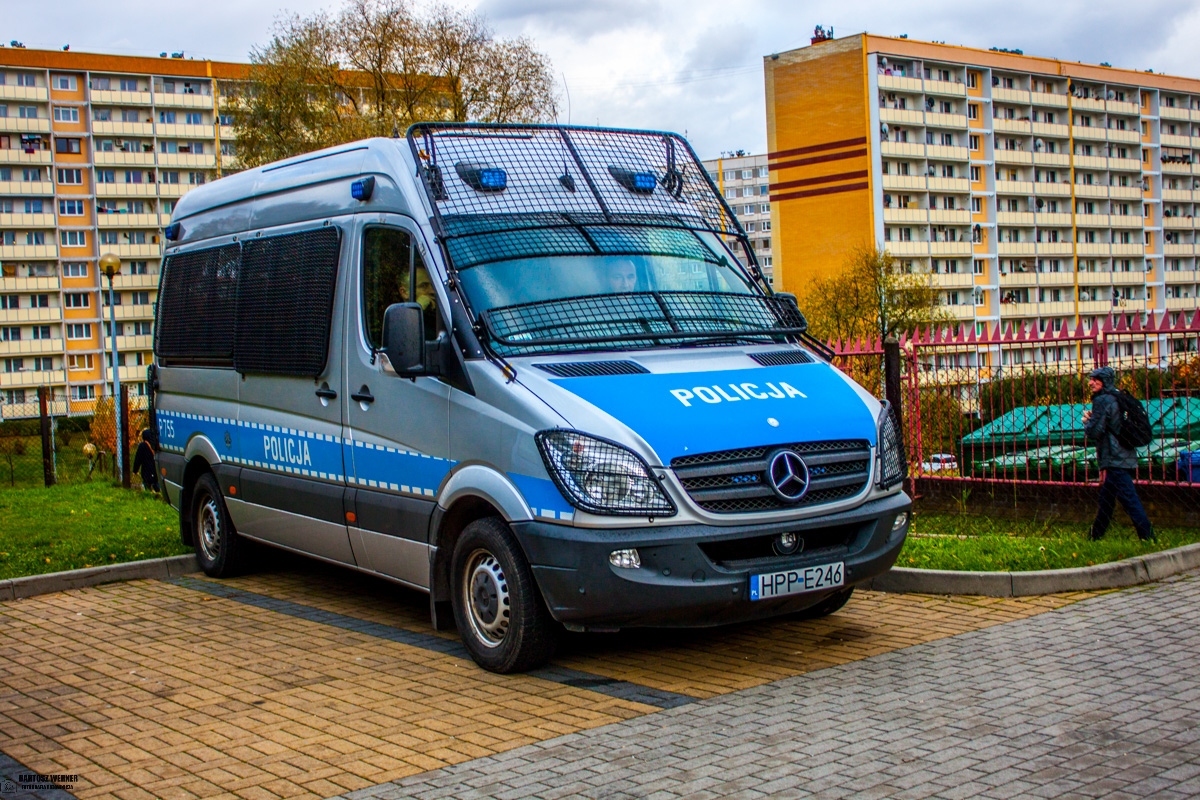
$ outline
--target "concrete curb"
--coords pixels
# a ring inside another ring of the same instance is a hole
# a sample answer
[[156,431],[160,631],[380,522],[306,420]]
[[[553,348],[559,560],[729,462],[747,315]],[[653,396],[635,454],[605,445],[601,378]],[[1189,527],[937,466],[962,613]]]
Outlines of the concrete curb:
[[173,578],[200,570],[194,554],[160,558],[24,577],[0,581],[0,601],[19,599],[42,594],[92,586],[110,582],[143,579],[158,579]]
[[895,568],[863,584],[861,588],[884,592],[994,596],[1011,597],[1128,587],[1158,580],[1200,567],[1200,544],[1192,544],[1125,560],[1081,568],[1020,572],[974,572]]

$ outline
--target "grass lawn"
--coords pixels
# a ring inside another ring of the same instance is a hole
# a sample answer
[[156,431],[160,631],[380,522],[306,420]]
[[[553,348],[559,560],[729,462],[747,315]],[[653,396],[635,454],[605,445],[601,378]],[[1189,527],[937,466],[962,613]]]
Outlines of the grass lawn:
[[1102,540],[1094,542],[1087,538],[1089,524],[1031,520],[1011,520],[973,515],[918,513],[896,566],[929,569],[984,571],[1024,571],[1088,566],[1132,557],[1188,544],[1200,542],[1200,530],[1192,528],[1156,528],[1157,542],[1141,543],[1129,524],[1114,524]]
[[174,555],[191,552],[180,543],[177,514],[159,497],[136,490],[129,491],[114,487],[105,479],[89,483],[20,489],[0,488],[0,579],[9,578]]

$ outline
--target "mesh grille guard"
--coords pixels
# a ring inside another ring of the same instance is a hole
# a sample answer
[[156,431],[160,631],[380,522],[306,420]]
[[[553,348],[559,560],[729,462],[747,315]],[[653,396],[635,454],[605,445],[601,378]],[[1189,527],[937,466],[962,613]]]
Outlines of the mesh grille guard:
[[[433,223],[451,270],[526,255],[521,246],[545,247],[548,253],[586,255],[622,252],[594,236],[597,228],[661,228],[735,236],[741,244],[751,278],[766,284],[747,236],[686,140],[672,133],[554,125],[418,123],[408,128],[407,139],[434,214]],[[477,192],[460,176],[466,168],[491,167],[506,170],[507,184],[502,191]],[[656,178],[652,189],[630,190],[628,175],[650,173]],[[498,245],[498,235],[519,232],[513,253]],[[692,235],[690,243],[682,239],[674,247],[708,249]],[[706,260],[719,260],[720,254],[711,254]]]

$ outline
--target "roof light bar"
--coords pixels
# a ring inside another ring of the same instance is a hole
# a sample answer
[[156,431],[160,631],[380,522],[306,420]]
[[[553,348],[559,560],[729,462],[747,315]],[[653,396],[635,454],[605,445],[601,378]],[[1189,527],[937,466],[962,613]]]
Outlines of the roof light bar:
[[483,164],[472,164],[460,162],[455,165],[455,170],[459,177],[472,188],[480,192],[503,192],[507,187],[507,172],[503,169]]
[[657,184],[657,177],[651,172],[630,170],[626,168],[610,165],[607,170],[617,182],[629,191],[638,194],[652,194]]

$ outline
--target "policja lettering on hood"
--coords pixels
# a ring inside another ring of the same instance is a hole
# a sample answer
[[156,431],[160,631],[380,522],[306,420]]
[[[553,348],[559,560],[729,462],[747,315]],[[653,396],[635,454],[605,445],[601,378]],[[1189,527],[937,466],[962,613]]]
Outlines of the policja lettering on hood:
[[694,387],[690,391],[686,389],[673,389],[669,391],[686,407],[691,407],[690,400],[698,398],[706,403],[713,404],[726,401],[735,402],[744,399],[752,399],[761,400],[800,397],[807,399],[807,395],[785,382],[780,381],[778,386],[770,382],[766,383],[767,391],[763,393],[755,383],[727,384],[737,396],[731,396],[719,385]]

